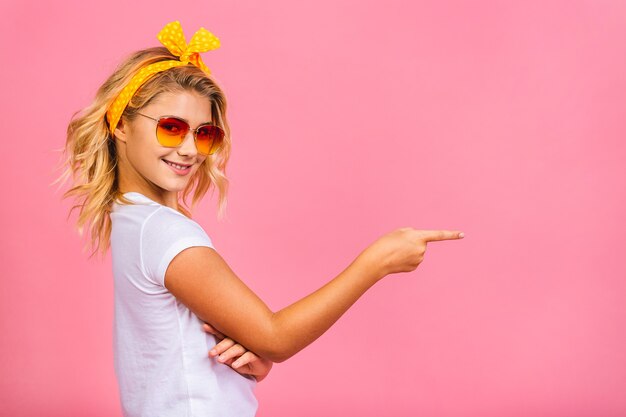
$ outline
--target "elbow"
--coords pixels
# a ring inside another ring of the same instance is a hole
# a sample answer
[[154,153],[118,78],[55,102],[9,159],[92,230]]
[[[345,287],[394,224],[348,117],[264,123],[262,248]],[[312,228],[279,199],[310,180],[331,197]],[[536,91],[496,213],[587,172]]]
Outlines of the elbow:
[[267,352],[267,354],[266,358],[270,360],[275,363],[281,363],[285,361],[291,357],[293,355],[286,352],[282,350],[275,348],[274,347],[271,351]]
[[265,358],[270,360],[275,363],[280,363],[285,361],[290,358],[293,354],[289,352],[287,346],[280,338],[272,337],[269,342],[265,349],[261,352],[261,356]]
[[273,323],[271,327],[270,335],[267,339],[268,343],[266,343],[263,356],[275,363],[281,363],[292,357],[297,351],[294,344],[295,338],[287,334],[286,334]]
[[294,355],[278,350],[271,353],[271,357],[269,358],[272,362],[277,363],[281,363],[285,361]]

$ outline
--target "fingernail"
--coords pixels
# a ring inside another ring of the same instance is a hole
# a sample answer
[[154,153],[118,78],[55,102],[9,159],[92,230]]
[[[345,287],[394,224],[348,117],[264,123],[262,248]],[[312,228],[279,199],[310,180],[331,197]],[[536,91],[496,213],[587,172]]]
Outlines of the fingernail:
[[459,235],[460,238],[463,238],[464,237],[464,233],[462,231]]
[[216,349],[212,349],[210,352],[210,354],[215,355],[217,353]]
[[220,355],[219,358],[219,360],[223,362],[224,361],[226,360],[224,356],[222,355]]
[[239,362],[235,361],[237,362],[233,362],[232,365],[232,366],[236,368],[237,367],[239,366]]

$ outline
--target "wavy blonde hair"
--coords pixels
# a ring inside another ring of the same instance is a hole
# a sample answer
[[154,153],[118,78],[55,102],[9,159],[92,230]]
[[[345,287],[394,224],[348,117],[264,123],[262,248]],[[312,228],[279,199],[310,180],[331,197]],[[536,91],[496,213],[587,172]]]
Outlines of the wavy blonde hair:
[[[164,47],[152,47],[135,52],[126,57],[98,90],[92,102],[86,107],[74,113],[67,129],[67,139],[62,151],[60,168],[64,171],[52,184],[59,182],[63,185],[71,176],[73,185],[61,198],[73,196],[79,203],[70,208],[68,219],[74,209],[80,208],[76,226],[81,237],[85,226],[90,230],[92,252],[89,258],[99,251],[104,255],[110,246],[111,222],[109,215],[114,201],[118,200],[125,205],[134,203],[124,197],[118,187],[117,153],[114,138],[109,129],[106,113],[110,104],[135,74],[142,68],[150,64],[164,60],[179,59]],[[149,104],[160,94],[193,91],[210,100],[212,121],[223,129],[225,133],[223,146],[212,155],[208,155],[182,192],[182,202],[178,208],[187,218],[209,189],[219,189],[218,220],[223,218],[227,202],[228,179],[226,175],[226,166],[231,150],[230,128],[226,116],[227,101],[222,90],[213,78],[194,65],[186,65],[172,68],[156,74],[142,85],[130,100],[121,117],[125,123],[133,121],[141,109]],[[186,198],[193,191],[191,209],[187,208]]]

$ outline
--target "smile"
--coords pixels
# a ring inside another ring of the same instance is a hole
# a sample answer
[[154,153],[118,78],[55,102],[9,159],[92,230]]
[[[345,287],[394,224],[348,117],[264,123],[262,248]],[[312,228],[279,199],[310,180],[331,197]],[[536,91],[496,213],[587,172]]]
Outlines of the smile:
[[163,159],[163,160],[172,170],[178,174],[183,175],[187,174],[191,169],[192,165],[179,165]]

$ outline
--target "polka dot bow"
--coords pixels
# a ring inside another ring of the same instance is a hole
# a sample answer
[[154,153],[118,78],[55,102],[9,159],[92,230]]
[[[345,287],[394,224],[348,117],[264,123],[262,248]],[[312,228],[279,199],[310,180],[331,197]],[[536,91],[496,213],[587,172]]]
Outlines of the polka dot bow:
[[220,48],[220,42],[218,38],[202,27],[194,34],[188,45],[187,43],[180,22],[173,21],[164,26],[157,36],[159,40],[171,53],[180,58],[176,60],[169,60],[157,62],[146,66],[137,72],[112,103],[107,112],[107,117],[111,133],[113,133],[126,106],[139,87],[155,74],[174,67],[192,64],[203,70],[209,76],[210,71],[203,62],[199,53]]

